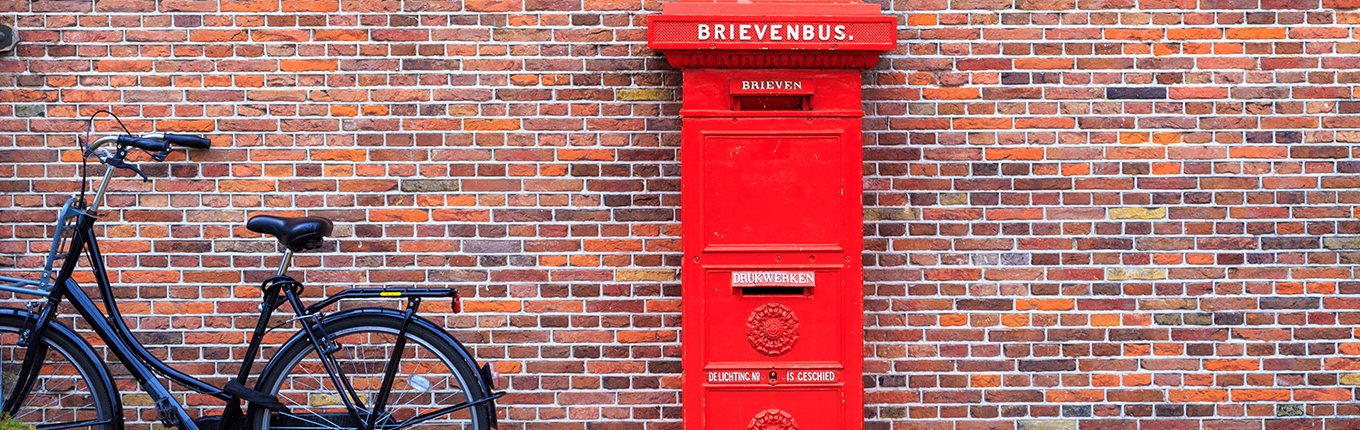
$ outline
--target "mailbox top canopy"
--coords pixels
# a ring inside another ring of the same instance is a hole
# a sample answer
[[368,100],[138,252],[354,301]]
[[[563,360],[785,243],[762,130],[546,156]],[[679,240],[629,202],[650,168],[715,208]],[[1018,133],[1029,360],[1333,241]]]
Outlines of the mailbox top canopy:
[[670,63],[677,68],[776,68],[864,69],[874,66],[880,53],[894,49],[897,38],[897,18],[882,15],[879,6],[855,0],[739,0],[682,0],[664,4],[662,14],[649,17],[649,47],[665,52]]

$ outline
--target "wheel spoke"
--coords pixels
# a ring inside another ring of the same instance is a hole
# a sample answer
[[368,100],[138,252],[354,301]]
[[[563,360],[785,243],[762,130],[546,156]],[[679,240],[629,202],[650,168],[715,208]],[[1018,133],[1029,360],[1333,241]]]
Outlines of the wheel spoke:
[[[407,344],[394,377],[386,408],[381,411],[360,411],[359,418],[367,421],[376,412],[375,428],[484,429],[487,421],[479,409],[429,415],[467,401],[469,394],[463,391],[468,383],[475,383],[475,369],[461,360],[454,342],[430,334],[429,329],[409,330]],[[294,344],[274,358],[282,364],[271,366],[270,375],[262,375],[265,392],[276,392],[288,403],[293,403],[292,419],[283,422],[278,414],[271,414],[268,419],[255,421],[258,428],[298,428],[361,428],[363,423],[350,423],[353,419],[337,397],[336,383],[325,376],[312,345]],[[332,356],[346,375],[358,398],[356,403],[369,404],[375,399],[382,385],[399,330],[399,319],[386,320],[375,318],[380,324],[354,323],[324,327],[340,347]],[[345,320],[341,318],[327,324],[337,324]]]

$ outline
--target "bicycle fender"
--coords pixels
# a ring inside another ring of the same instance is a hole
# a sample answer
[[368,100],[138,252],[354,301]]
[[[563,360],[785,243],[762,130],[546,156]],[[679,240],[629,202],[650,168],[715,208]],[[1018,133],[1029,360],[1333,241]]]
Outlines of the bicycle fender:
[[[485,380],[476,361],[468,352],[466,347],[456,339],[451,336],[443,329],[423,318],[412,318],[411,324],[420,325],[439,336],[449,343],[456,346],[455,351],[472,368],[478,384],[486,398],[494,395],[490,381]],[[361,308],[349,310],[327,315],[320,320],[322,324],[343,318],[359,315],[376,315],[394,318],[399,320],[404,318],[404,314],[400,311],[382,308]],[[299,331],[279,347],[278,351],[286,350],[298,342],[308,342],[305,331]],[[268,375],[278,363],[274,360],[270,360],[258,375]],[[494,400],[484,403],[487,413],[492,417],[493,423],[495,413]],[[263,381],[257,380],[255,390],[260,391],[264,390]]]
[[[115,411],[122,411],[121,395],[108,370],[105,362],[93,349],[87,341],[73,330],[58,321],[50,320],[42,336],[61,336],[72,340],[79,350],[73,352],[93,358],[98,375],[91,375],[101,380],[112,391],[111,404]],[[8,315],[22,318],[29,320],[31,313],[25,310],[10,308],[0,308],[0,315]],[[115,413],[112,425],[115,430],[121,430],[124,426],[124,417],[119,413]]]

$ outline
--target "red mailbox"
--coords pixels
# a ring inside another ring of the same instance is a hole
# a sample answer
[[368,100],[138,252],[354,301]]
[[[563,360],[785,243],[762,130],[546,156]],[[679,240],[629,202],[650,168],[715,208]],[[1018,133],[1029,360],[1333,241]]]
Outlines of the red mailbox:
[[882,16],[877,6],[858,2],[812,3],[680,2],[666,4],[662,14],[649,19],[649,45],[666,53],[669,63],[684,70],[681,174],[685,262],[682,271],[683,320],[684,428],[691,430],[859,429],[863,428],[862,337],[862,285],[861,70],[875,64],[880,53],[896,45],[896,19]]

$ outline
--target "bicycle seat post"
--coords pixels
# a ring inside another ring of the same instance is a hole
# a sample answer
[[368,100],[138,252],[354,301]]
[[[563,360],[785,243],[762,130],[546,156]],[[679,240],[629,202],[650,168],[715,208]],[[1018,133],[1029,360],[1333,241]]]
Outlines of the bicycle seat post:
[[286,249],[284,254],[280,265],[277,272],[277,276],[285,276],[286,272],[290,265],[294,252],[292,249]]

